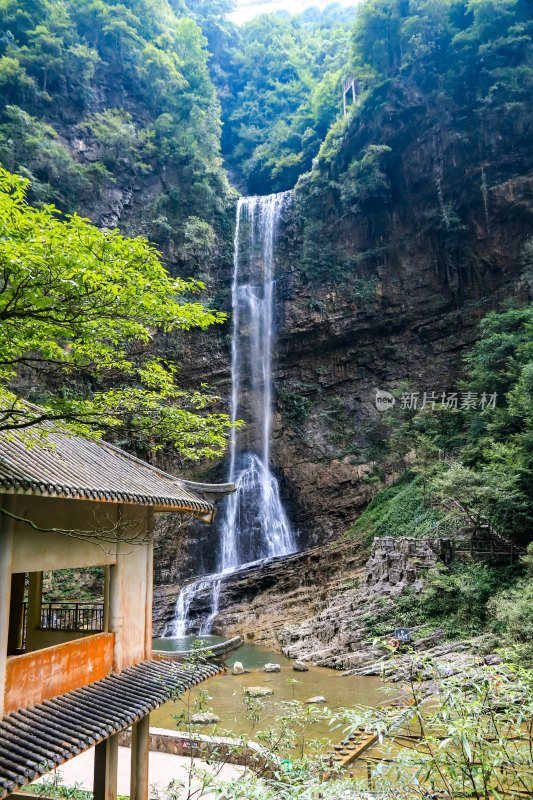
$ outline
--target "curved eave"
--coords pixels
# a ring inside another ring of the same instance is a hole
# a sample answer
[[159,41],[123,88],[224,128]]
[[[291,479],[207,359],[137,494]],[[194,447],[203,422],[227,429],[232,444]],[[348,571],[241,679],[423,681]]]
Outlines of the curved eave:
[[206,522],[212,523],[214,516],[214,507],[206,501],[200,500],[180,500],[176,498],[134,494],[123,492],[111,492],[104,490],[93,490],[76,487],[64,487],[46,486],[45,484],[21,486],[9,486],[4,481],[0,485],[0,493],[15,496],[34,496],[68,500],[81,500],[91,502],[135,505],[139,506],[152,507],[155,512],[175,512],[188,513]]

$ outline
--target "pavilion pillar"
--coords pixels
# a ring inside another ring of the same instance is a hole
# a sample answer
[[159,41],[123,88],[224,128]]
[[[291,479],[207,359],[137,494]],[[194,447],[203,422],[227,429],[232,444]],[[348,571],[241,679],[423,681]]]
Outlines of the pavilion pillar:
[[11,592],[9,622],[8,642],[7,649],[8,655],[14,655],[20,652],[22,645],[24,617],[24,605],[25,573],[13,573],[11,579]]
[[94,773],[93,790],[94,796],[94,800],[116,800],[117,796],[118,756],[118,734],[116,733],[95,746]]
[[38,572],[29,572],[28,595],[28,599],[26,625],[26,651],[30,652],[35,649],[35,632],[41,628],[41,613],[42,601],[43,579],[43,571]]
[[[153,604],[153,553],[154,547],[152,539],[146,547],[146,595],[145,618],[145,650],[144,657],[149,660],[152,656],[152,626]],[[153,508],[147,509],[146,528],[147,533],[151,534],[153,531]]]
[[110,629],[110,591],[111,569],[110,565],[105,565],[104,570],[104,596],[103,611],[102,630],[107,633]]
[[[13,520],[1,514],[0,525],[0,719],[3,715],[6,674],[9,622],[11,599],[11,580],[13,561]],[[12,498],[5,498],[3,507],[10,511],[12,505]]]
[[130,800],[148,800],[148,796],[149,780],[148,776],[149,758],[149,714],[132,724],[131,763],[130,788]]

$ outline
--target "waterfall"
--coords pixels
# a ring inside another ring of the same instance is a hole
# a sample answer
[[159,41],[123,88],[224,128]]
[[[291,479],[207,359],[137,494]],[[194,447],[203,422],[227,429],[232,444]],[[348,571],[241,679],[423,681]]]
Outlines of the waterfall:
[[170,627],[170,635],[174,637],[182,637],[186,635],[190,608],[191,603],[197,593],[207,588],[210,582],[207,579],[202,581],[196,581],[185,585],[180,592],[177,599],[174,614],[174,618]]
[[[221,546],[220,571],[232,570],[244,563],[261,558],[288,554],[295,549],[294,537],[280,498],[278,482],[270,470],[272,371],[272,343],[274,331],[273,285],[274,252],[281,210],[290,197],[290,192],[261,197],[241,198],[238,203],[234,248],[234,262],[232,286],[232,301],[233,319],[231,372],[232,376],[231,417],[234,422],[241,414],[246,418],[247,426],[255,433],[256,445],[253,451],[241,452],[239,431],[232,439],[228,480],[236,484],[237,492],[226,499],[221,530]],[[242,413],[242,390],[245,379],[249,387],[250,400],[246,413]]]
[[[200,627],[200,634],[208,634],[218,613],[221,582],[224,576],[260,560],[286,555],[296,550],[294,535],[280,497],[278,482],[270,469],[272,378],[272,349],[274,332],[274,258],[281,211],[290,198],[290,191],[263,197],[240,198],[237,204],[232,283],[232,313],[231,370],[232,386],[230,410],[232,422],[244,417],[246,424],[244,431],[235,431],[230,449],[228,481],[236,483],[237,491],[225,499],[220,530],[220,544],[216,574],[204,577],[185,586],[178,597],[172,631],[175,636],[186,634],[190,607],[195,595],[211,587],[211,611]],[[253,442],[245,447],[242,441],[243,437]]]

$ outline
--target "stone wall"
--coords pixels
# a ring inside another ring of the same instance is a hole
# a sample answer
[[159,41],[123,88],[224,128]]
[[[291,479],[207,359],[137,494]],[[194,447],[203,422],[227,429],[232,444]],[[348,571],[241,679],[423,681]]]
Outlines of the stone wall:
[[[150,728],[149,735],[149,751],[154,752],[159,752],[182,756],[216,760],[250,767],[256,769],[263,769],[267,762],[268,755],[262,746],[254,742],[249,742],[244,747],[239,741],[229,737],[213,736],[197,733],[184,732],[158,728]],[[119,746],[131,747],[131,727],[119,733]]]
[[404,537],[395,538],[391,536],[374,539],[370,556],[366,564],[365,584],[368,589],[376,593],[382,594],[398,595],[409,585],[416,591],[421,591],[423,587],[423,572],[435,566],[437,562],[448,564],[453,555],[453,545],[451,540],[440,538],[423,540],[414,538]]

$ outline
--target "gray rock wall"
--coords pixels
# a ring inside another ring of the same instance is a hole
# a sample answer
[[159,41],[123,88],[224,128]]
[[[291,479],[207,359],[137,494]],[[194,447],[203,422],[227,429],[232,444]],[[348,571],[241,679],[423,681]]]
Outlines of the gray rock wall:
[[438,538],[425,540],[405,537],[396,538],[389,536],[374,540],[370,556],[366,564],[365,584],[368,589],[375,593],[382,594],[398,595],[409,585],[416,591],[421,591],[423,587],[423,573],[434,566],[438,562],[446,564],[451,560],[453,553],[453,548],[451,540]]

